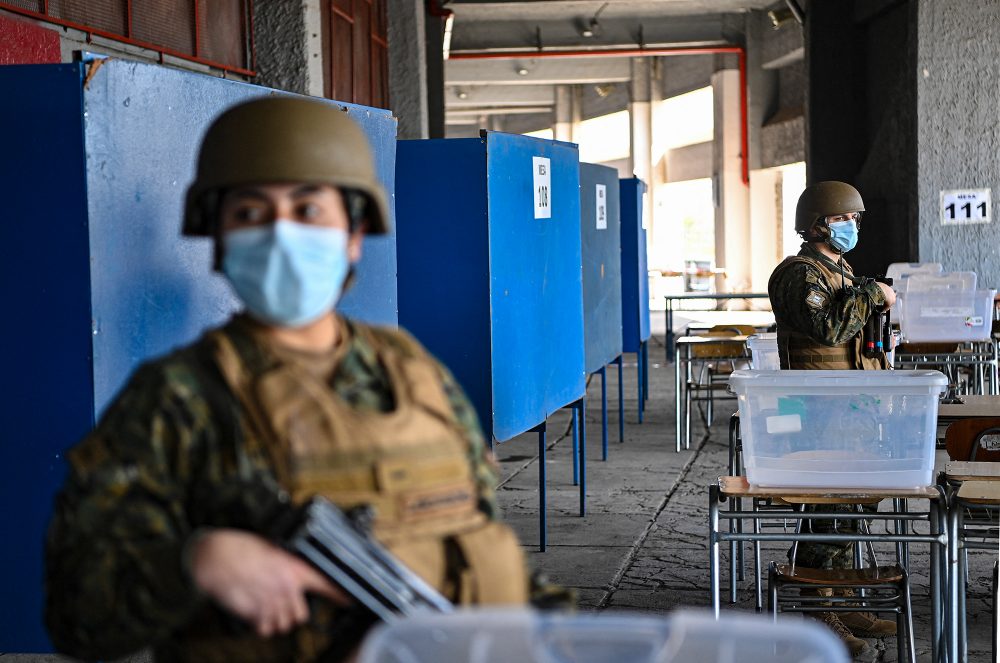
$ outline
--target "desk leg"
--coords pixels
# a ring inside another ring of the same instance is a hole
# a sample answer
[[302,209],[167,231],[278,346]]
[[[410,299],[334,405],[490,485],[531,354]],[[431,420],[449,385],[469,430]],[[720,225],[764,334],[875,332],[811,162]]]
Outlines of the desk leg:
[[648,340],[641,345],[642,350],[643,372],[643,408],[645,407],[645,403],[649,400],[649,342]]
[[619,436],[619,443],[624,443],[624,398],[623,375],[623,355],[619,355],[617,359],[618,375],[618,414]]
[[586,498],[586,402],[585,398],[580,400],[578,404],[579,410],[579,455],[580,477],[579,491],[580,507],[579,506],[580,517],[586,516],[586,506],[585,502]]
[[958,607],[956,625],[959,648],[959,661],[968,661],[966,588],[967,584],[968,562],[968,555],[964,548],[964,537],[960,537],[964,528],[964,509],[957,503],[953,508],[956,524],[954,530],[956,534],[956,547],[959,568],[957,576],[954,580],[958,588]]
[[[930,584],[932,615],[932,660],[936,663],[941,663],[945,654],[945,643],[944,645],[942,611],[944,599],[943,584],[946,578],[948,551],[946,546],[945,555],[941,554],[941,543],[931,543],[930,548]],[[931,535],[939,535],[946,532],[947,528],[939,501],[932,500],[929,507],[929,522]]]
[[572,403],[571,408],[572,424],[571,428],[572,446],[572,458],[573,480],[573,485],[578,487],[580,478],[579,457],[579,421],[577,403]]
[[945,618],[947,635],[946,639],[948,648],[948,662],[960,662],[959,653],[960,646],[958,629],[959,619],[959,589],[964,583],[960,575],[960,552],[958,542],[958,520],[954,507],[948,509],[948,546],[947,573],[945,579],[948,597]]
[[717,620],[720,615],[720,573],[719,568],[720,564],[719,533],[719,501],[720,497],[718,485],[712,484],[709,489],[710,565],[710,589],[713,613]]
[[681,375],[680,361],[679,357],[674,356],[674,363],[675,410],[675,433],[676,451],[678,454],[681,450],[681,432],[682,414]]
[[665,334],[665,350],[667,363],[674,361],[675,357],[673,326],[673,312],[671,299],[666,297],[665,320],[666,325]]
[[544,422],[537,427],[532,431],[538,433],[539,483],[539,548],[540,552],[546,552],[546,423]]
[[606,366],[602,366],[600,371],[602,383],[601,399],[602,405],[602,460],[607,462],[608,454],[608,417],[607,394],[607,385]]

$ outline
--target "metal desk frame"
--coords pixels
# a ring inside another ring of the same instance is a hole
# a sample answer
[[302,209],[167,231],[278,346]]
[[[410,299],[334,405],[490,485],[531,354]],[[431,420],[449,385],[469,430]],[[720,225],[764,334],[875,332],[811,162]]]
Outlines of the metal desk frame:
[[745,343],[748,336],[713,337],[701,336],[687,336],[677,339],[678,356],[674,362],[675,410],[675,450],[680,453],[683,439],[683,449],[690,449],[691,410],[686,405],[686,393],[689,385],[692,380],[692,363],[694,359],[691,354],[692,348],[696,345],[709,345],[725,343],[744,343],[744,352],[740,356],[732,357],[724,356],[703,358],[707,361],[749,361]]
[[[949,547],[947,520],[948,497],[941,485],[912,490],[800,489],[768,489],[748,487],[738,493],[723,494],[720,485],[726,477],[709,486],[710,587],[713,612],[718,619],[720,612],[720,544],[727,542],[763,542],[786,541],[792,542],[923,543],[930,544],[930,565],[932,612],[932,642],[933,660],[937,661],[944,650],[942,645],[947,642],[952,650],[957,646],[956,612],[944,613],[944,580],[948,577],[946,563]],[[860,502],[874,498],[891,499],[929,499],[931,508],[926,512],[904,511],[881,511],[876,514],[838,513],[837,520],[881,520],[903,522],[928,521],[931,534],[856,534],[779,532],[763,533],[759,531],[761,522],[768,520],[830,520],[830,514],[793,511],[774,513],[755,511],[722,511],[722,500],[750,497],[799,498],[812,495],[847,500],[856,499]],[[753,531],[748,532],[738,528],[720,528],[720,520],[753,522]]]
[[674,307],[674,302],[689,300],[713,300],[718,302],[735,299],[768,299],[769,295],[765,293],[725,293],[721,294],[693,294],[671,295],[665,296],[665,319],[666,325],[665,334],[665,347],[667,364],[675,360],[675,338],[673,332],[673,314],[675,310],[685,310]]
[[[973,390],[978,395],[1000,395],[1000,362],[998,358],[997,343],[993,340],[962,343],[962,345],[971,346],[952,353],[910,353],[902,354],[897,351],[894,361],[894,368],[943,368],[951,380],[951,370],[964,367],[973,369]],[[989,392],[985,391],[987,380],[989,384]]]

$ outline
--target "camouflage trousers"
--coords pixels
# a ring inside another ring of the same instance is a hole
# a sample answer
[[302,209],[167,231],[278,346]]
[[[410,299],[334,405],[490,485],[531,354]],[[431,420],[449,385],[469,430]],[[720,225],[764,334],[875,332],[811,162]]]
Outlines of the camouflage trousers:
[[[803,567],[822,569],[841,569],[854,568],[854,558],[855,542],[834,543],[800,542],[797,547],[789,548],[787,555],[790,563]],[[861,528],[862,520],[803,520],[802,532],[822,533],[857,534]],[[837,504],[835,505],[813,505],[806,508],[806,513],[858,513],[857,505]],[[865,513],[876,513],[877,505],[864,505],[861,507]]]

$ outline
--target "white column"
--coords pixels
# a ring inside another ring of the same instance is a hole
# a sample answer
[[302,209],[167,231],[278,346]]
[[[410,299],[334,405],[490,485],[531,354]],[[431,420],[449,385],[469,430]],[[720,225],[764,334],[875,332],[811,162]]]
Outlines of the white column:
[[306,75],[306,87],[308,95],[320,97],[324,96],[323,50],[322,43],[322,16],[320,0],[303,0],[303,13],[305,33]]
[[717,276],[716,285],[719,292],[734,292],[750,290],[752,283],[752,240],[749,207],[749,187],[743,182],[741,156],[742,144],[740,98],[740,79],[738,69],[718,70],[712,77],[714,104],[713,181],[715,204],[715,244],[716,266],[726,268],[726,277]]
[[556,140],[571,142],[573,139],[573,114],[572,103],[573,97],[572,86],[568,85],[557,85],[555,88],[555,113],[554,136]]
[[[630,102],[629,107],[631,132],[630,151],[630,170],[647,184],[647,191],[651,191],[653,184],[651,176],[652,170],[652,115],[650,69],[650,58],[632,58],[631,65]],[[653,197],[648,192],[643,209],[644,227],[649,228],[652,211],[650,202]]]
[[[753,292],[766,292],[770,275],[783,257],[782,244],[782,174],[780,168],[772,168],[751,171],[749,192],[750,208],[750,230],[753,247],[751,262],[751,284]],[[757,307],[757,300],[750,303]]]

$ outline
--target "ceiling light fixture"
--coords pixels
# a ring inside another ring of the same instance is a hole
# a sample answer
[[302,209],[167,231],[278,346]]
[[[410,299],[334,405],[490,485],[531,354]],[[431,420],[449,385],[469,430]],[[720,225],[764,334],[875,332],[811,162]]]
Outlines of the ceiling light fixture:
[[516,70],[516,73],[520,76],[525,76],[529,73],[528,69],[522,66]]
[[585,38],[591,38],[600,36],[601,32],[601,27],[599,23],[599,16],[605,9],[609,3],[605,2],[595,13],[588,22],[580,27],[580,35]]

